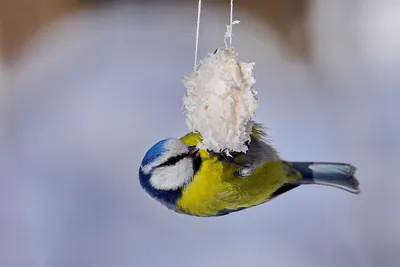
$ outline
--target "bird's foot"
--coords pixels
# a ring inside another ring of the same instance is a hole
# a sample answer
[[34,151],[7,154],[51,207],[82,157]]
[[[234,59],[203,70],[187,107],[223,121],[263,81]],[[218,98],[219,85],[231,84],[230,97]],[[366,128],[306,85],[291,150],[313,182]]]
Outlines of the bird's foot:
[[211,157],[215,157],[216,156],[221,160],[239,167],[243,167],[244,165],[237,162],[233,156],[229,155],[225,152],[224,151],[220,152],[216,152],[209,150],[207,150],[207,151]]
[[237,162],[234,157],[232,157],[223,152],[221,153],[216,153],[212,151],[208,151],[208,153],[212,156],[218,156],[221,160],[234,165],[239,169],[235,171],[234,175],[240,177],[244,178],[250,176],[251,176],[255,169],[255,166],[250,165],[246,164],[242,164]]
[[220,155],[222,159],[223,160],[240,168],[246,167],[246,166],[237,162],[234,157],[228,155],[224,153],[223,153]]

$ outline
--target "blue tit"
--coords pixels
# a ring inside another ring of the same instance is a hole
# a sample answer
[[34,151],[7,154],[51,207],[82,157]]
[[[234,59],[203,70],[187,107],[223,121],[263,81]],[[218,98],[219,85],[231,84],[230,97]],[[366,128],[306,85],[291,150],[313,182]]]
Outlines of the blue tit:
[[350,164],[342,163],[302,162],[291,162],[282,160],[276,150],[270,145],[260,124],[254,124],[247,152],[232,154],[231,157],[197,148],[198,143],[201,142],[201,135],[197,133],[190,133],[179,139],[170,138],[160,141],[148,150],[143,159],[139,171],[139,178],[142,188],[151,196],[173,211],[189,215],[203,217],[224,215],[258,205],[266,202],[301,185],[308,184],[314,184],[325,185],[343,189],[356,195],[360,192],[359,183],[354,176],[356,168]]

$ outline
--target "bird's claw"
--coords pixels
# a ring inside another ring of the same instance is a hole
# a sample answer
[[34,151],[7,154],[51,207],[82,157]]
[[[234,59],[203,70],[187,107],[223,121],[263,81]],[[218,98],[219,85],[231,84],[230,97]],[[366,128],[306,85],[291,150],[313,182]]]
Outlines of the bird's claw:
[[244,178],[245,177],[251,176],[254,171],[255,167],[250,165],[238,163],[233,157],[229,156],[225,153],[224,152],[220,153],[217,153],[211,150],[207,152],[209,153],[211,157],[216,156],[220,157],[220,159],[226,162],[235,165],[239,169],[235,171],[234,175],[240,177]]
[[231,157],[224,153],[222,153],[221,156],[223,160],[240,168],[242,168],[246,166],[244,165],[239,163],[232,157]]

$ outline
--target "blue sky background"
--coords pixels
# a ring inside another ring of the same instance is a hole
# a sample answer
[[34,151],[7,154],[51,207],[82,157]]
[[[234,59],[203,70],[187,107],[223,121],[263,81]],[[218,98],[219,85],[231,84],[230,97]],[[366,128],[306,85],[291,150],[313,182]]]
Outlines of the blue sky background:
[[[276,147],[286,160],[344,161],[357,165],[362,193],[357,196],[329,187],[303,186],[267,204],[219,218],[196,218],[176,214],[166,209],[143,192],[138,182],[138,167],[146,150],[160,138],[184,135],[187,130],[181,110],[184,89],[180,79],[191,70],[193,62],[196,6],[190,5],[113,5],[91,11],[78,12],[43,30],[29,46],[18,64],[6,72],[8,87],[3,86],[0,137],[1,216],[0,265],[13,267],[164,266],[202,267],[207,266],[298,266],[350,267],[400,266],[399,164],[400,156],[400,88],[400,34],[400,4],[395,1],[315,1],[309,20],[315,57],[311,65],[300,62],[289,54],[271,30],[255,21],[250,14],[236,12],[235,18],[242,21],[234,30],[234,45],[243,61],[254,61],[260,105],[255,119],[266,125]],[[228,19],[228,10],[204,6],[200,39],[200,58],[223,45],[223,36]]]

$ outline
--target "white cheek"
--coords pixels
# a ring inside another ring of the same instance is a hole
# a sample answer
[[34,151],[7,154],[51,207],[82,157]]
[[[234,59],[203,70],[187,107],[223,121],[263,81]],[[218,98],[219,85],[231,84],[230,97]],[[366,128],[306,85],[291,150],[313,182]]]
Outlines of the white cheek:
[[189,182],[193,176],[193,167],[191,159],[183,159],[176,164],[172,166],[167,166],[162,168],[158,168],[154,170],[151,176],[150,181],[151,184],[154,188],[162,190],[174,190],[179,188],[183,186]]

